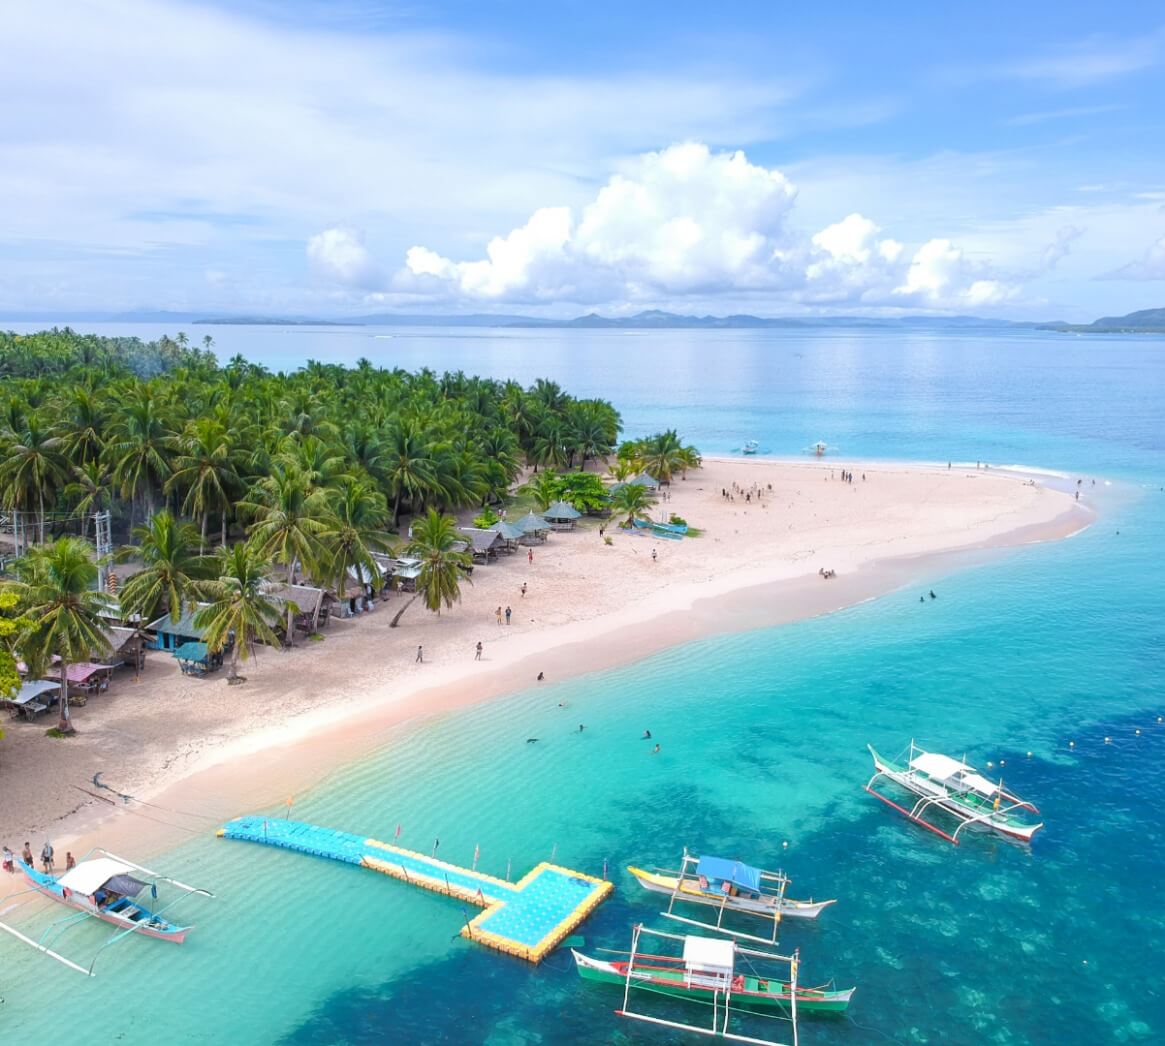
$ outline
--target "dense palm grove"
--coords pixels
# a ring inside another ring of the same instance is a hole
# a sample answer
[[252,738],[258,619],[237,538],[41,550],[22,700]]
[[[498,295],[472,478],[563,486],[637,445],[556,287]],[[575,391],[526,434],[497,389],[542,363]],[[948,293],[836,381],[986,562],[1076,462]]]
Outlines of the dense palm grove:
[[[0,510],[22,522],[14,534],[24,555],[14,566],[21,609],[37,622],[59,613],[67,619],[92,583],[83,544],[65,535],[93,536],[90,521],[96,512],[109,510],[115,536],[140,567],[119,594],[123,614],[178,613],[194,597],[211,601],[203,622],[214,632],[270,641],[277,613],[262,591],[265,577],[310,578],[343,594],[351,576],[378,576],[372,553],[391,549],[402,514],[424,515],[409,549],[428,564],[421,581],[430,610],[449,603],[467,565],[451,547],[454,510],[492,505],[507,497],[524,466],[533,468],[535,499],[544,504],[551,492],[593,512],[606,495],[593,472],[580,482],[560,474],[618,454],[611,471],[617,480],[644,470],[664,482],[700,462],[672,431],[618,446],[621,417],[606,400],[573,398],[554,383],[540,379],[531,387],[451,373],[389,371],[362,360],[353,368],[312,362],[290,374],[272,373],[237,356],[220,367],[208,338],[196,349],[183,334],[151,343],[56,330],[30,335],[0,334]],[[100,646],[78,614],[70,656]],[[632,515],[647,503],[640,487],[617,496],[612,507]],[[33,655],[41,650],[31,632],[26,644]]]

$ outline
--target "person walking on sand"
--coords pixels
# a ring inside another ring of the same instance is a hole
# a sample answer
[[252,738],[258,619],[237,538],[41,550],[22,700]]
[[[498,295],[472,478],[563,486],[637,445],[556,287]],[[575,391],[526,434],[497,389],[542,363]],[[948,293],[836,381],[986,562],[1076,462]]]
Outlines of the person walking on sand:
[[495,612],[497,625],[500,626],[502,625],[502,608],[499,604]]
[[526,593],[527,589],[527,585],[524,581],[521,586],[520,593],[523,598]]
[[511,624],[511,618],[512,610],[508,605],[505,610],[505,622],[507,626]]
[[3,871],[13,874],[15,870],[14,865],[15,857],[12,851],[5,844],[2,851],[2,865]]
[[481,641],[478,641],[476,645],[475,654],[475,660],[478,661],[482,660],[483,645]]
[[423,663],[423,645],[418,645],[415,659],[415,663]]
[[653,562],[657,561],[657,550],[653,547],[651,555]]
[[534,557],[533,549],[528,549],[528,563],[532,565]]

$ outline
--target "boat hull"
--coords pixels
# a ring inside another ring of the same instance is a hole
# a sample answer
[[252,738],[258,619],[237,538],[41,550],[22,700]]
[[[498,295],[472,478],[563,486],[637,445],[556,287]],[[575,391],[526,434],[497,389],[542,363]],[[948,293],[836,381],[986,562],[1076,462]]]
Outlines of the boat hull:
[[[971,822],[970,827],[988,829],[1021,842],[1030,842],[1035,833],[1044,826],[1042,822],[1033,824],[1021,822],[1011,817],[991,815],[986,809],[974,807],[949,795],[944,787],[908,769],[903,769],[885,760],[870,746],[876,772],[913,794],[965,822]],[[902,809],[867,786],[867,791],[898,809]],[[911,820],[926,824],[908,811],[904,811]]]
[[91,897],[67,890],[61,886],[55,877],[38,872],[21,861],[18,864],[26,882],[44,896],[63,905],[85,913],[123,930],[132,930],[139,934],[174,943],[183,943],[191,927],[177,926],[157,916],[142,906],[130,900],[117,911],[110,911],[97,905]]
[[[632,975],[632,984],[642,986],[654,992],[672,997],[707,1002],[716,994],[724,995],[711,988],[686,983],[683,969],[637,968]],[[731,1003],[736,1008],[790,1010],[792,998],[788,982],[747,976],[739,979],[743,985],[731,992]],[[847,1009],[854,990],[833,991],[798,987],[796,995],[797,1012],[824,1013],[841,1013]],[[584,980],[624,987],[627,979],[627,964],[623,962],[610,963],[594,959],[572,950],[579,974]]]
[[[725,902],[723,895],[717,891],[702,891],[697,885],[686,880],[680,887],[677,900],[753,915],[773,916],[775,898],[757,899],[731,897]],[[836,903],[836,899],[817,901],[801,901],[782,897],[778,909],[782,918],[816,919],[825,908]],[[668,895],[675,893],[678,876],[650,872],[631,866],[627,870],[646,890]]]

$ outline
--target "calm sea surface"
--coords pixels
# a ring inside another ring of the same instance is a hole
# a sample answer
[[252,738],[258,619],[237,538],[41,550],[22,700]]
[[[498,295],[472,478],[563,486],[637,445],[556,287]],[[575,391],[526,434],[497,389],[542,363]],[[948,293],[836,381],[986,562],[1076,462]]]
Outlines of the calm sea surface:
[[[976,332],[605,332],[189,327],[190,335],[213,334],[221,358],[237,352],[274,368],[293,368],[308,358],[558,381],[572,393],[611,398],[633,436],[671,425],[707,453],[727,453],[754,437],[768,454],[791,457],[819,438],[851,457],[1020,464],[1064,471],[1102,511],[1101,523],[1075,538],[926,580],[940,598],[920,605],[917,591],[903,591],[823,619],[682,646],[633,665],[418,723],[385,752],[345,768],[295,804],[294,816],[388,839],[400,823],[403,843],[467,864],[480,844],[482,870],[516,876],[548,857],[597,875],[606,864],[618,890],[582,929],[588,948],[625,948],[632,921],[651,921],[659,908],[622,870],[627,863],[673,866],[683,845],[788,869],[797,895],[841,898],[814,926],[784,925],[782,944],[800,948],[806,980],[859,986],[848,1019],[802,1019],[802,1044],[1163,1042],[1165,1031],[1165,705],[1165,340]],[[211,1043],[666,1043],[675,1035],[614,1018],[618,991],[580,982],[563,951],[533,969],[460,940],[461,905],[350,868],[213,838],[212,826],[185,818],[199,833],[158,864],[182,879],[214,888],[218,898],[186,905],[199,927],[182,949],[135,938],[110,949],[92,982],[0,940],[0,1029],[40,1042]],[[902,820],[861,791],[871,771],[866,742],[894,754],[912,738],[996,769],[1040,806],[1048,826],[1028,849],[974,834],[956,848]],[[67,952],[91,952],[107,936],[94,925],[69,930]],[[654,758],[640,736],[647,727],[663,748]],[[162,328],[117,327],[151,336]]]

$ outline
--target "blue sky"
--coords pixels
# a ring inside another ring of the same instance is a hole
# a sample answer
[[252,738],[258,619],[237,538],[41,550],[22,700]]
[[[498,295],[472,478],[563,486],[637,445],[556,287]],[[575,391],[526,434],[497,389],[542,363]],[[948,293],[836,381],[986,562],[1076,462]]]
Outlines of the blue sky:
[[1165,9],[1147,4],[824,5],[480,2],[459,4],[62,2],[45,11],[13,4],[0,17],[6,52],[0,79],[0,310],[118,311],[137,307],[328,315],[389,311],[626,312],[643,308],[767,314],[940,312],[1080,320],[1165,304]]

